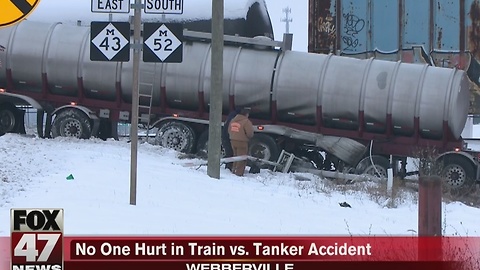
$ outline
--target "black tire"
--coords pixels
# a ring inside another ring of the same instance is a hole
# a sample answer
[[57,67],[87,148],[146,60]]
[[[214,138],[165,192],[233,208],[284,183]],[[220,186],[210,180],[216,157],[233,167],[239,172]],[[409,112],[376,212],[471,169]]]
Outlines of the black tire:
[[[208,155],[208,133],[209,133],[208,129],[201,133],[202,134],[201,134],[197,142],[196,149],[196,154],[201,157],[205,159]],[[222,143],[221,148],[221,157],[224,157],[225,155],[225,151]]]
[[15,112],[16,108],[12,106],[0,106],[0,135],[7,133],[13,132],[15,130],[17,123],[15,116]]
[[92,131],[92,125],[90,119],[82,112],[76,109],[67,109],[57,114],[52,124],[52,137],[73,137],[81,139],[89,139],[91,135]]
[[207,129],[200,135],[198,140],[197,143],[196,150],[196,154],[201,157],[206,158],[208,155],[208,129]]
[[196,136],[192,128],[184,123],[176,121],[172,121],[161,124],[157,132],[155,139],[156,144],[179,152],[188,153],[192,153],[194,149]]
[[268,135],[262,134],[255,134],[249,142],[249,147],[248,151],[249,155],[257,158],[264,159],[272,161],[277,161],[279,154],[279,148],[274,139]]
[[474,185],[475,181],[475,170],[473,166],[470,161],[466,158],[458,155],[449,155],[441,159],[443,168],[442,171],[442,175],[445,182],[445,186],[453,190],[468,190]]
[[[389,160],[385,157],[377,155],[373,155],[370,160],[370,156],[368,156],[361,160],[357,165],[355,170],[357,174],[367,174],[379,177],[387,178],[387,171],[390,165],[390,164]],[[373,160],[373,165],[372,163]]]

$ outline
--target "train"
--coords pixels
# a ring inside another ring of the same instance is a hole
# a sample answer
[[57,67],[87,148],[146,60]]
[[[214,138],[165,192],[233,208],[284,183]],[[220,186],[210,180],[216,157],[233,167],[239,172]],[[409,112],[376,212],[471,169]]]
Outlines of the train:
[[[313,167],[324,170],[346,171],[359,174],[368,173],[386,176],[388,168],[394,163],[396,175],[407,176],[407,159],[429,149],[436,155],[435,160],[442,161],[446,181],[454,190],[473,186],[479,177],[478,154],[468,149],[461,135],[468,113],[470,101],[470,82],[466,71],[429,65],[370,59],[359,59],[336,55],[291,51],[289,34],[281,41],[272,40],[268,35],[247,37],[232,35],[225,35],[223,87],[223,115],[238,107],[249,107],[251,119],[255,126],[255,135],[249,143],[249,155],[275,161],[282,150],[290,152]],[[29,106],[38,109],[38,134],[42,137],[70,136],[87,139],[93,136],[103,138],[116,137],[116,125],[120,122],[130,122],[132,105],[132,62],[98,62],[90,60],[89,27],[56,23],[43,23],[26,20],[12,27],[0,29],[0,99],[0,132],[24,132],[22,111],[19,106]],[[155,129],[155,143],[186,153],[201,153],[207,150],[211,68],[211,34],[184,30],[183,61],[179,63],[140,63],[140,93],[152,92],[147,123]],[[262,28],[268,29],[269,21]]]
[[416,1],[406,0],[385,1],[379,0],[358,0],[354,1],[340,0],[309,0],[308,29],[308,51],[313,53],[334,54],[363,59],[372,57],[385,60],[427,64],[443,67],[462,69],[466,72],[470,80],[471,96],[469,114],[480,115],[480,38],[479,26],[480,14],[480,0],[461,0],[457,1],[441,0]]

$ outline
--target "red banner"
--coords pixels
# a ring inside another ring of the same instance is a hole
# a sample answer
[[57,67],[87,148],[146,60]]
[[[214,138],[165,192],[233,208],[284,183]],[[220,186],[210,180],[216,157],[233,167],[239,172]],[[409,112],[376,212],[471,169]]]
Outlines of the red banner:
[[[351,269],[359,270],[394,269],[422,270],[437,269],[451,270],[463,269],[467,270],[480,269],[480,237],[427,237],[423,238],[411,237],[64,237],[64,270],[78,270],[82,269],[101,270],[114,268],[118,270],[127,269],[163,268],[173,270],[276,270]],[[0,238],[0,270],[10,269],[10,238]]]

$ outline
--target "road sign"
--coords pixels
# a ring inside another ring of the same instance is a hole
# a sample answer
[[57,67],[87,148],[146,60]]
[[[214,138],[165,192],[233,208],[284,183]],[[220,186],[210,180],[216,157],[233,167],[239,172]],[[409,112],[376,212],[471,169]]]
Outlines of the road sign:
[[91,0],[91,12],[96,13],[130,13],[130,0]]
[[28,1],[24,0],[0,0],[0,27],[9,26],[21,21],[23,19],[27,17],[39,4],[40,0],[33,0]]
[[144,11],[147,14],[183,14],[183,0],[145,0]]
[[183,25],[179,23],[171,23],[167,24],[157,23],[144,23],[144,36],[148,38],[144,41],[143,50],[143,62],[159,62],[180,63],[183,59]]
[[130,23],[126,22],[91,22],[90,43],[90,60],[95,61],[130,61]]

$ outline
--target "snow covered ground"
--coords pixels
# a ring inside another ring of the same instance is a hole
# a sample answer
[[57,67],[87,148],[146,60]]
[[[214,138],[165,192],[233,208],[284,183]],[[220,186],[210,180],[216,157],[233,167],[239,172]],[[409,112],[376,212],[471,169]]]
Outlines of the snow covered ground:
[[[125,141],[80,140],[63,138],[53,139],[41,139],[31,136],[8,134],[0,138],[0,151],[2,159],[0,170],[0,220],[8,221],[10,208],[23,207],[52,207],[65,209],[65,231],[66,235],[89,234],[205,235],[415,235],[417,230],[417,204],[416,193],[404,193],[396,196],[394,208],[386,207],[386,197],[363,191],[373,184],[351,185],[338,185],[309,174],[285,174],[262,170],[260,174],[247,174],[242,179],[222,168],[220,180],[207,177],[206,167],[196,168],[183,167],[175,152],[156,146],[140,143],[138,155],[138,183],[137,206],[129,205],[130,159],[130,144]],[[480,209],[456,202],[443,204],[443,225],[444,235],[480,236]],[[9,222],[2,222],[0,226],[0,236],[8,236],[10,232]],[[339,207],[340,202],[348,202],[353,208]],[[74,180],[66,179],[72,173]]]

